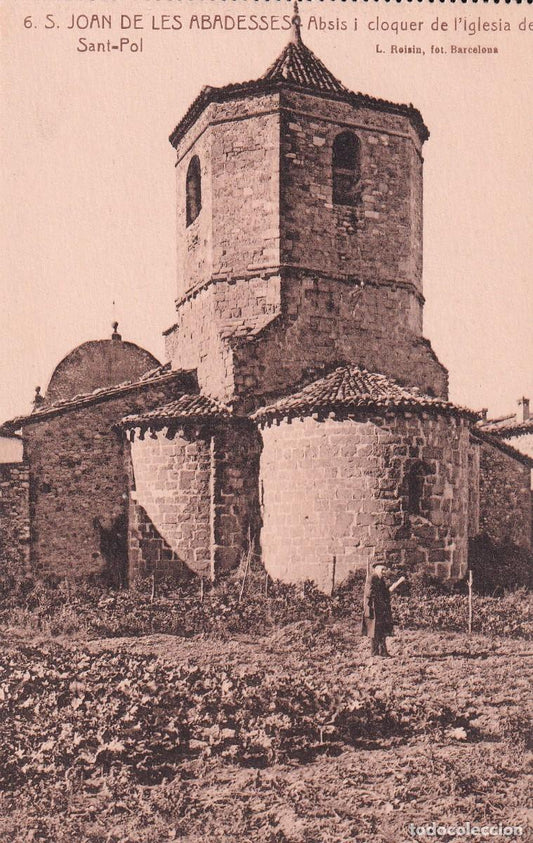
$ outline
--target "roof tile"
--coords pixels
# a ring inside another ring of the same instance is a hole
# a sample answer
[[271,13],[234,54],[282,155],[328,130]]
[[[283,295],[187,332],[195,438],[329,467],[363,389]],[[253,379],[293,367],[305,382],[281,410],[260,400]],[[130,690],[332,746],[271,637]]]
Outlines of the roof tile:
[[355,107],[362,107],[407,116],[422,141],[428,140],[429,133],[420,113],[413,105],[400,104],[350,91],[332,74],[324,64],[301,40],[300,36],[295,40],[291,40],[279,56],[259,79],[230,84],[220,87],[204,86],[183,117],[179,122],[169,137],[170,142],[175,148],[210,102],[223,102],[233,98],[274,92],[285,86],[344,101]]
[[125,428],[146,427],[144,428],[158,429],[176,421],[187,419],[202,419],[229,416],[230,412],[228,407],[206,396],[198,394],[184,394],[177,399],[146,413],[125,416],[118,426]]
[[89,393],[84,393],[76,395],[71,398],[60,399],[52,403],[44,403],[40,405],[29,414],[24,416],[19,416],[5,422],[2,426],[2,431],[15,431],[27,424],[31,424],[54,416],[66,411],[93,404],[100,399],[111,397],[153,384],[164,383],[168,381],[183,379],[185,388],[191,388],[192,371],[178,370],[171,370],[170,364],[168,363],[147,372],[137,379],[127,381],[108,387],[101,387]]
[[478,415],[472,411],[458,407],[450,402],[423,394],[416,387],[406,388],[381,374],[369,372],[356,366],[341,366],[326,376],[312,382],[300,390],[256,411],[251,417],[262,421],[272,417],[293,416],[306,416],[320,411],[345,410],[353,410],[367,408],[382,410],[395,409],[418,411],[442,411],[477,419]]
[[533,457],[532,457],[509,444],[500,434],[493,431],[488,431],[485,427],[475,426],[472,432],[472,436],[474,440],[478,440],[486,443],[494,447],[516,460],[533,469]]
[[260,78],[266,80],[292,83],[302,87],[320,91],[342,93],[348,91],[345,87],[328,69],[324,64],[302,41],[298,39],[297,43],[290,41],[280,55]]
[[513,416],[498,420],[490,420],[479,425],[479,429],[483,432],[490,433],[494,435],[505,439],[523,436],[533,434],[533,418],[524,421],[519,421]]

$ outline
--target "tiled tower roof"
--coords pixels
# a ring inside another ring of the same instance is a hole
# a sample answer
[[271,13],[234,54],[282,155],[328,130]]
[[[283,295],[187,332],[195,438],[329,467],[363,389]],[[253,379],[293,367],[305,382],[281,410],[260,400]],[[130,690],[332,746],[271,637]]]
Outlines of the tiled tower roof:
[[295,2],[295,14],[292,20],[291,39],[280,55],[259,79],[219,87],[205,86],[186,112],[169,137],[170,143],[175,147],[207,106],[210,102],[221,102],[236,98],[274,92],[284,87],[294,88],[308,91],[320,96],[345,101],[356,107],[361,107],[407,116],[422,141],[428,140],[429,133],[420,113],[413,105],[399,104],[350,91],[332,74],[324,64],[302,41],[300,31],[300,20]]
[[358,409],[420,411],[437,411],[466,416],[475,420],[479,415],[467,409],[460,408],[450,402],[423,394],[415,388],[406,388],[381,374],[369,372],[356,366],[341,366],[326,376],[312,382],[300,390],[256,411],[251,417],[261,421],[269,418],[305,416],[332,411],[354,411]]
[[263,75],[261,79],[265,80],[290,83],[317,91],[340,93],[349,93],[345,87],[328,69],[324,64],[301,40],[299,18],[295,7],[295,16],[293,20],[293,32],[291,40],[279,56]]

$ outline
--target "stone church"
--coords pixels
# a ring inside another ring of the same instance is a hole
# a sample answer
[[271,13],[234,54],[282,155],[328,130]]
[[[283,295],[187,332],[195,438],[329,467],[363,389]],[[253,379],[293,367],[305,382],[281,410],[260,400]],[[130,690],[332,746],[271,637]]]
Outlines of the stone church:
[[302,42],[300,19],[295,11],[289,43],[260,79],[218,88],[205,86],[169,136],[176,153],[176,207],[178,238],[178,286],[174,322],[166,331],[166,363],[121,338],[116,325],[111,339],[85,342],[58,364],[44,395],[36,394],[33,413],[4,423],[4,435],[22,434],[24,459],[0,466],[0,553],[29,572],[77,577],[103,573],[116,584],[154,572],[215,578],[236,566],[251,542],[257,548],[270,575],[288,581],[312,579],[325,591],[374,559],[428,570],[443,578],[461,578],[468,567],[468,540],[486,528],[496,540],[531,548],[530,458],[477,426],[478,414],[448,402],[447,372],[423,335],[422,236],[423,145],[430,135],[416,108],[350,92]]

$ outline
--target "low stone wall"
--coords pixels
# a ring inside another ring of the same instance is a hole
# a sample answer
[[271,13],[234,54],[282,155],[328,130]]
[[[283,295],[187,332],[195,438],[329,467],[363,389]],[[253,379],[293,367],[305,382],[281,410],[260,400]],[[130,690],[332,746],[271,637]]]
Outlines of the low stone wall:
[[323,590],[330,591],[333,580],[340,582],[353,570],[367,567],[368,562],[380,559],[392,566],[424,567],[441,577],[460,577],[465,573],[467,561],[468,484],[468,424],[464,420],[441,416],[410,416],[406,414],[362,419],[293,420],[264,428],[260,475],[263,522],[261,541],[264,562],[270,574],[286,581],[313,579]]
[[486,534],[496,543],[502,545],[511,543],[527,549],[532,548],[530,468],[522,462],[495,446],[483,440],[480,444],[480,517],[479,522],[480,532]]
[[0,464],[0,572],[17,577],[27,572],[29,560],[29,543],[30,533],[29,510],[29,468],[24,462]]

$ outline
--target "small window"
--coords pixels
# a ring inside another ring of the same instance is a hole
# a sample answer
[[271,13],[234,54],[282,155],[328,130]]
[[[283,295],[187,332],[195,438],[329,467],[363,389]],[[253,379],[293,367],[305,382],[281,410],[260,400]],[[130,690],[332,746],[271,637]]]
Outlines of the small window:
[[338,204],[352,206],[356,204],[358,193],[357,189],[360,181],[360,144],[358,139],[353,133],[346,131],[336,137],[333,146],[332,166],[333,176],[333,204]]
[[425,477],[427,472],[424,463],[420,461],[416,461],[412,466],[407,477],[407,510],[410,515],[421,515],[421,509],[424,490],[424,485]]
[[201,177],[200,162],[198,157],[194,156],[191,160],[188,167],[186,179],[186,227],[190,226],[200,213],[201,207]]

